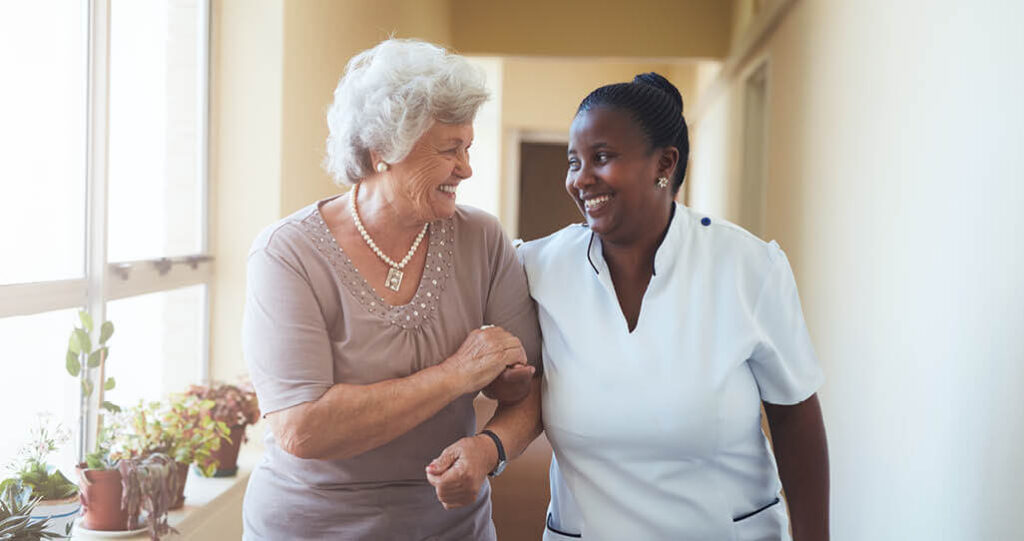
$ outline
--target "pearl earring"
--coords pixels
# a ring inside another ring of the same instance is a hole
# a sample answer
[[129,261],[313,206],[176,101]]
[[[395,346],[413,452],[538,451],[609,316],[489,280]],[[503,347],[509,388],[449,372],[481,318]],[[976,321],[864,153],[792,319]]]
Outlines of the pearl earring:
[[378,173],[382,173],[386,172],[389,168],[389,165],[385,162],[381,161],[383,162],[379,162],[376,166],[376,170]]
[[658,178],[657,185],[660,188],[667,188],[669,184],[669,180],[667,177],[663,176]]

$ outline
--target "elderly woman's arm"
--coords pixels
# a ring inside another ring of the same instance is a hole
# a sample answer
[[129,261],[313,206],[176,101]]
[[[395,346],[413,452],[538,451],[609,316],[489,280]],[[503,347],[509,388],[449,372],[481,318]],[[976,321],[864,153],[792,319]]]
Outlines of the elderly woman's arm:
[[499,328],[495,327],[472,332],[456,353],[441,363],[408,376],[367,385],[335,384],[317,400],[297,405],[266,415],[280,448],[300,458],[339,459],[352,457],[381,446],[414,428],[462,395],[475,392],[494,379],[507,365],[527,362],[519,339]]
[[[465,506],[474,502],[486,476],[497,466],[498,456],[495,443],[484,434],[462,438],[444,450],[441,455],[427,466],[427,479],[434,486],[439,501],[448,509]],[[529,393],[525,399],[515,403],[500,403],[494,415],[485,427],[494,432],[502,442],[509,462],[519,456],[543,430],[541,415],[541,379],[538,375],[530,381]]]
[[779,472],[789,509],[794,541],[826,541],[829,537],[829,473],[827,443],[820,405],[816,393],[806,400],[796,405],[782,405],[764,404]]

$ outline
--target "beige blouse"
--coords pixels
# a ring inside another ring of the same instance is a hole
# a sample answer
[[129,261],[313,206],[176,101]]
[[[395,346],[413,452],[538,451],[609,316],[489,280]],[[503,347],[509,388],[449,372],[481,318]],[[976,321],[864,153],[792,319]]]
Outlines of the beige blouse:
[[[476,209],[459,206],[453,218],[431,223],[426,268],[411,303],[390,307],[362,277],[331,235],[318,209],[327,199],[309,206],[265,229],[256,239],[249,254],[243,336],[246,361],[264,414],[320,398],[334,383],[365,384],[407,376],[441,362],[456,351],[470,331],[484,324],[499,325],[520,338],[532,365],[540,361],[540,334],[535,306],[529,296],[525,274],[513,248],[494,217]],[[474,506],[446,512],[425,477],[424,467],[451,443],[476,431],[472,395],[463,396],[414,429],[383,446],[347,460],[300,459],[281,450],[267,431],[265,458],[251,476],[244,503],[245,539],[495,539],[490,517],[489,488],[486,484]]]

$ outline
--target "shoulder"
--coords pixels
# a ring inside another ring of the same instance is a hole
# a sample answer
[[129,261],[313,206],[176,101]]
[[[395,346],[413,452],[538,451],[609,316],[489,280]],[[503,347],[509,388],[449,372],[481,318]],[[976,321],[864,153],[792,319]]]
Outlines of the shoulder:
[[464,205],[456,205],[456,211],[452,219],[457,225],[470,230],[480,230],[490,232],[501,231],[501,225],[497,217],[485,211],[475,207]]
[[490,254],[501,251],[506,245],[511,247],[511,243],[497,218],[489,213],[480,209],[471,206],[457,205],[455,213],[451,220],[456,238],[455,243],[465,249],[470,247],[485,254]]
[[259,252],[263,252],[283,258],[298,257],[312,246],[310,239],[320,233],[328,234],[319,213],[318,202],[309,205],[264,227],[254,238],[249,251],[249,256]]
[[585,245],[590,241],[591,231],[584,223],[568,225],[562,229],[547,236],[524,243],[518,248],[524,263],[529,268],[533,266],[555,263],[562,258],[583,257],[574,251],[572,247]]
[[740,226],[726,220],[679,205],[680,225],[693,232],[693,241],[697,249],[703,254],[710,257],[714,261],[729,264],[739,264],[761,269],[768,267],[780,256],[784,256],[778,244],[774,241],[767,242]]

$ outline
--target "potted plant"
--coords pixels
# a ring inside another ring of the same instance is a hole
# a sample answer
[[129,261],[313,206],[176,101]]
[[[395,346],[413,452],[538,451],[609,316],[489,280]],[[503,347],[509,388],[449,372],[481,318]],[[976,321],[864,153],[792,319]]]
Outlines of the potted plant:
[[0,491],[16,485],[27,491],[28,496],[38,501],[31,518],[36,521],[49,521],[45,531],[50,533],[69,535],[73,523],[81,508],[78,496],[78,487],[53,465],[47,463],[47,458],[71,439],[71,431],[59,423],[51,426],[52,415],[40,413],[38,426],[30,431],[30,440],[19,449],[18,458],[9,466],[14,476],[0,483]]
[[97,451],[88,456],[87,467],[81,471],[81,495],[84,511],[82,525],[86,529],[100,531],[147,530],[154,541],[174,530],[167,524],[167,513],[180,492],[181,481],[174,460],[165,454],[155,452],[139,457],[131,456],[126,447],[124,434],[129,433],[125,428],[134,421],[130,412],[121,412],[112,417],[110,424],[101,430]]
[[115,461],[109,457],[112,437],[109,427],[104,426],[105,413],[117,413],[121,408],[103,399],[104,392],[115,388],[115,379],[104,375],[109,349],[108,343],[114,332],[114,324],[108,321],[100,324],[96,347],[93,346],[94,321],[87,311],[80,311],[78,315],[81,325],[72,329],[65,358],[65,366],[68,373],[79,380],[82,389],[80,411],[84,413],[95,389],[94,376],[98,370],[96,381],[103,382],[98,391],[100,403],[102,410],[99,415],[99,431],[95,447],[91,450],[86,449],[86,437],[80,437],[78,455],[79,494],[83,511],[82,527],[92,530],[126,530],[129,520],[126,512],[122,507],[122,480]]
[[163,453],[155,453],[142,458],[129,458],[118,460],[118,470],[121,476],[123,489],[122,504],[129,518],[128,529],[133,530],[139,528],[141,515],[144,511],[146,518],[145,525],[152,540],[158,541],[160,537],[169,533],[178,533],[167,523],[167,515],[178,495],[180,481],[175,460]]
[[170,509],[180,508],[184,502],[184,487],[187,477],[189,465],[194,463],[204,475],[212,475],[217,466],[217,461],[211,454],[220,447],[222,439],[228,439],[229,429],[225,423],[216,421],[212,418],[213,401],[200,399],[194,396],[176,394],[170,396],[166,402],[141,403],[127,411],[127,422],[117,430],[119,449],[113,454],[112,458],[142,458],[155,453],[167,454],[177,462],[177,474],[179,478],[179,494]]
[[230,430],[229,438],[226,444],[221,444],[219,449],[213,451],[211,457],[219,463],[213,475],[215,477],[229,477],[237,474],[237,460],[241,445],[247,439],[245,432],[247,426],[258,421],[260,413],[257,397],[253,389],[248,385],[235,385],[223,383],[213,383],[209,385],[191,385],[185,394],[204,400],[214,401],[212,416],[215,421],[224,423]]
[[50,522],[46,519],[39,520],[32,518],[36,507],[40,500],[40,497],[30,497],[31,489],[16,482],[7,484],[0,493],[0,540],[19,541],[34,541],[49,539],[67,538],[68,536],[50,531]]

